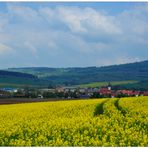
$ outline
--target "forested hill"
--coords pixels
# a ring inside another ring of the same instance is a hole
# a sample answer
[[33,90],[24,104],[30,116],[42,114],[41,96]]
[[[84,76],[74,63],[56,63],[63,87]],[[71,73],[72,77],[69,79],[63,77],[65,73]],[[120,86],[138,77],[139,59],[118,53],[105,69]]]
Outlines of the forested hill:
[[31,74],[24,73],[18,72],[12,72],[8,71],[0,70],[0,87],[24,87],[28,86],[33,87],[44,86],[48,86],[49,83],[46,80],[38,79],[38,77]]
[[54,84],[76,85],[79,84],[94,82],[111,81],[133,80],[139,81],[143,81],[148,80],[148,61],[144,61],[142,62],[130,63],[128,64],[116,65],[100,67],[94,67],[78,68],[80,67],[72,68],[52,68],[42,67],[22,68],[13,68],[7,70],[12,71],[13,71],[26,73],[35,75],[48,81]]
[[34,79],[38,77],[37,76],[30,74],[18,72],[14,72],[8,71],[0,70],[0,77],[15,77],[19,78],[17,77],[24,78],[29,78],[33,79],[34,77]]

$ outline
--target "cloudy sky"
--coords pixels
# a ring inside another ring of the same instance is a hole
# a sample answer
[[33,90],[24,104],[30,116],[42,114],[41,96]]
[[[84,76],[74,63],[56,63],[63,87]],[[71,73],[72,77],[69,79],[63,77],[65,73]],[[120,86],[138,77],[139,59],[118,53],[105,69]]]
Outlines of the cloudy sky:
[[98,66],[116,64],[127,63],[137,61],[148,60],[148,3],[131,3],[123,2],[115,3],[111,2],[93,3],[79,3],[75,2],[59,3],[48,2],[40,3],[23,2],[19,3],[9,2],[11,3],[0,2],[0,68],[17,67],[43,66],[52,67],[73,67]]

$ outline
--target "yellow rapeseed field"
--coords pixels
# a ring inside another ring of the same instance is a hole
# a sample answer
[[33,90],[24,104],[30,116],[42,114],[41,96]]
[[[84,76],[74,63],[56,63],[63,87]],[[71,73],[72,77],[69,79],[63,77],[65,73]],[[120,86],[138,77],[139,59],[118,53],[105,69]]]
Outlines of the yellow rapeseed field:
[[12,105],[0,105],[0,146],[148,146],[148,97],[132,97],[134,98],[108,99],[94,99],[84,100],[62,101],[52,102],[32,103],[28,103]]

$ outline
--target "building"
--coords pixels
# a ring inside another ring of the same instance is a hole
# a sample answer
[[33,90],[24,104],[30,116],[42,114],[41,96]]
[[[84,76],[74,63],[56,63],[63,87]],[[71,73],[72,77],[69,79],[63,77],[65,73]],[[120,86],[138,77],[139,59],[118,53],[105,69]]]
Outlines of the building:
[[1,90],[7,92],[14,93],[18,92],[18,89],[14,88],[10,88],[8,87],[6,88],[1,88]]
[[148,96],[148,91],[144,91],[143,94],[143,96]]
[[6,98],[11,97],[11,93],[6,91],[0,90],[0,98]]
[[40,96],[39,94],[37,98],[43,99],[43,97],[40,93]]
[[41,93],[48,92],[54,93],[55,91],[55,89],[39,89],[39,90]]
[[54,90],[56,90],[56,92],[61,93],[59,92],[64,92],[65,91],[64,87],[58,87]]
[[100,88],[99,93],[101,95],[110,95],[112,93],[111,89],[105,88]]
[[133,96],[137,96],[137,97],[140,95],[140,91],[126,90],[117,90],[116,94],[118,95],[123,94],[121,95]]

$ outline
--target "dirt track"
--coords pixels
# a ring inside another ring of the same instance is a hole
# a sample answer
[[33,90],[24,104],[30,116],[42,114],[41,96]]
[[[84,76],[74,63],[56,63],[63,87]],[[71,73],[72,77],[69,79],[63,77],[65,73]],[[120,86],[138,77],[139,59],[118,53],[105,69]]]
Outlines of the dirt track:
[[67,98],[53,98],[45,99],[33,98],[35,99],[27,98],[0,98],[0,105],[9,104],[14,104],[25,103],[40,102],[56,101],[73,100],[82,100],[82,97],[81,99],[79,98],[65,99]]

